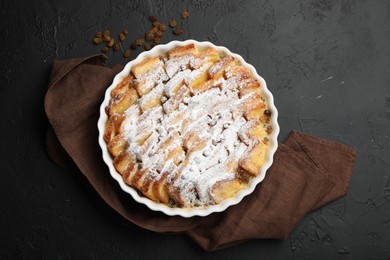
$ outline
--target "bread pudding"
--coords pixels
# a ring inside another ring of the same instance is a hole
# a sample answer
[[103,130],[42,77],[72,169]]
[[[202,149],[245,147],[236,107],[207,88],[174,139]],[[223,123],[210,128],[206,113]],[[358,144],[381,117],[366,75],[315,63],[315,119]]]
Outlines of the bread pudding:
[[132,66],[129,73],[111,89],[109,102],[105,109],[108,118],[103,136],[115,168],[126,184],[137,190],[139,194],[155,202],[176,208],[200,208],[219,204],[234,197],[241,191],[246,188],[252,179],[256,177],[267,160],[270,149],[270,136],[273,130],[270,123],[273,116],[266,100],[261,83],[246,66],[233,56],[212,47],[200,48],[193,43],[182,46],[177,46],[159,55],[148,57]]

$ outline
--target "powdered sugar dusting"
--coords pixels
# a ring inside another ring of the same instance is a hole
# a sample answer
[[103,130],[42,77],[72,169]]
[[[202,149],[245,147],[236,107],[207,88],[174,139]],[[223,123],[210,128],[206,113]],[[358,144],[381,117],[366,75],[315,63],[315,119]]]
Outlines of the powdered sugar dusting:
[[158,63],[156,66],[146,73],[144,74],[140,77],[136,79],[135,78],[135,83],[137,83],[141,84],[143,89],[149,89],[153,88],[156,84],[159,84],[170,79],[166,72],[162,64],[164,63]]
[[[221,69],[222,63],[213,63],[207,59],[202,61],[190,55],[186,55],[162,60],[163,64],[155,67],[135,81],[154,85],[152,90],[140,98],[137,103],[133,105],[125,111],[126,116],[122,124],[128,143],[127,151],[135,156],[141,168],[148,170],[148,174],[155,179],[159,179],[162,172],[168,172],[167,179],[171,189],[177,191],[184,207],[205,206],[215,204],[212,191],[215,184],[222,181],[236,178],[238,164],[240,160],[253,145],[253,141],[246,133],[253,123],[243,117],[243,105],[251,95],[240,97],[238,93],[240,78],[234,76],[227,79],[221,77],[215,80],[208,90],[198,94],[190,93],[187,85],[191,84],[207,71],[215,72]],[[179,104],[174,103],[174,108],[169,102],[175,98]],[[150,102],[157,102],[158,106],[149,106]],[[187,95],[178,97],[181,92]]]
[[165,64],[166,72],[169,78],[171,78],[180,70],[184,70],[188,68],[190,61],[194,59],[192,55],[185,55],[183,56],[175,57],[166,61]]
[[175,75],[165,84],[165,88],[164,91],[166,96],[170,97],[174,94],[174,90],[179,86],[181,85],[181,84],[184,80],[184,78],[188,77],[189,73],[190,75],[191,70],[187,69],[184,70],[179,72]]

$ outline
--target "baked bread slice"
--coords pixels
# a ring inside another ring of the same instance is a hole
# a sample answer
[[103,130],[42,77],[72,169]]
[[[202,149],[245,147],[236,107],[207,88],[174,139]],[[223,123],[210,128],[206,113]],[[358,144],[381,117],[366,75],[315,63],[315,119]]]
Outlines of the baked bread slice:
[[103,137],[107,144],[107,148],[113,159],[113,165],[126,183],[151,200],[172,207],[192,208],[213,206],[234,197],[248,186],[249,182],[258,175],[262,167],[267,160],[270,147],[268,140],[272,130],[270,123],[272,115],[266,102],[260,83],[249,69],[233,56],[228,55],[213,48],[198,49],[194,43],[171,49],[160,55],[147,58],[131,67],[130,74],[125,77],[111,90],[110,97],[106,111],[108,118]]

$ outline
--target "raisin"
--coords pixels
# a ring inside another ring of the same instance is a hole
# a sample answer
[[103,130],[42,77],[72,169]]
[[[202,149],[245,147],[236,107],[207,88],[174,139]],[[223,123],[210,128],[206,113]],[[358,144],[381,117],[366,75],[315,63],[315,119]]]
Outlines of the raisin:
[[166,30],[166,23],[161,23],[158,29],[163,32]]
[[142,38],[138,38],[137,40],[136,38],[136,43],[138,46],[142,46],[144,43],[144,39]]
[[161,38],[159,37],[155,37],[153,40],[153,41],[156,45],[160,44],[160,42]]
[[145,36],[145,40],[149,42],[152,41],[155,36],[154,33],[151,32],[151,31],[147,31],[149,32],[146,32]]
[[101,44],[102,42],[102,38],[95,37],[93,41],[94,44]]
[[157,21],[157,17],[155,16],[150,16],[149,19],[151,23],[152,21],[152,23]]
[[103,42],[110,42],[111,38],[109,35],[104,35],[103,38]]
[[113,38],[111,39],[110,40],[107,44],[108,47],[113,47],[114,43],[115,45],[115,41]]
[[178,35],[182,34],[183,32],[183,30],[179,29],[175,29],[173,32],[173,34]]
[[170,21],[169,26],[172,28],[176,27],[177,23],[175,20],[171,20],[173,21]]
[[115,51],[117,51],[121,48],[120,47],[118,43],[115,43],[113,47],[114,52]]
[[269,124],[266,128],[266,132],[267,134],[271,134],[273,130],[271,126]]
[[130,50],[126,50],[123,54],[123,57],[128,58],[130,56],[131,52]]
[[271,111],[269,110],[265,110],[264,112],[264,116],[265,115],[269,117],[271,116]]
[[189,15],[188,11],[183,11],[181,14],[182,19],[186,19]]
[[126,37],[125,34],[121,33],[119,35],[119,39],[122,43],[124,41]]

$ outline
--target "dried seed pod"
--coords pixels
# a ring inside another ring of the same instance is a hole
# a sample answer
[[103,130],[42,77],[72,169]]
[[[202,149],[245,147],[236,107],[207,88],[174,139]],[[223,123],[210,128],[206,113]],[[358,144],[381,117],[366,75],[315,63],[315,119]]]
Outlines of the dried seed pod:
[[130,56],[131,52],[129,49],[127,50],[123,53],[123,57],[126,58],[128,58]]
[[109,30],[105,30],[103,33],[103,36],[109,36],[110,35],[110,31]]
[[125,36],[126,35],[128,34],[128,30],[127,29],[123,29],[122,32]]
[[155,36],[151,31],[149,31],[145,33],[145,40],[149,42],[152,41]]
[[136,38],[136,43],[138,46],[142,46],[144,43],[144,39],[142,38],[138,38],[137,40]]
[[103,36],[102,32],[100,31],[96,33],[95,37],[100,38]]
[[126,37],[125,34],[121,33],[119,35],[119,39],[122,43],[124,41]]
[[181,15],[182,19],[186,19],[189,15],[188,10],[187,12],[186,10],[182,12]]
[[117,51],[121,48],[120,47],[118,43],[115,43],[113,47],[114,52],[115,51]]
[[107,44],[108,47],[113,47],[114,43],[115,45],[115,40],[112,38]]
[[170,21],[169,25],[172,29],[173,28],[177,25],[177,22],[174,20],[173,20],[171,21]]
[[148,44],[145,44],[144,47],[145,50],[150,50],[151,48],[152,47]]
[[153,27],[150,31],[150,32],[155,33],[159,30],[158,29],[157,27]]
[[160,23],[160,25],[158,29],[163,32],[166,30],[166,23]]
[[150,16],[149,19],[152,23],[157,21],[157,17],[155,16]]
[[173,32],[173,34],[178,35],[182,34],[183,32],[183,30],[179,29],[175,29]]
[[93,41],[93,43],[97,45],[102,43],[102,38],[95,37]]
[[137,47],[137,43],[133,42],[135,43],[133,43],[130,45],[131,49],[135,50]]
[[158,28],[160,25],[161,24],[157,21],[154,21],[152,24],[153,26]]
[[105,46],[102,48],[102,52],[105,53],[107,53],[109,49],[107,48],[109,47]]

